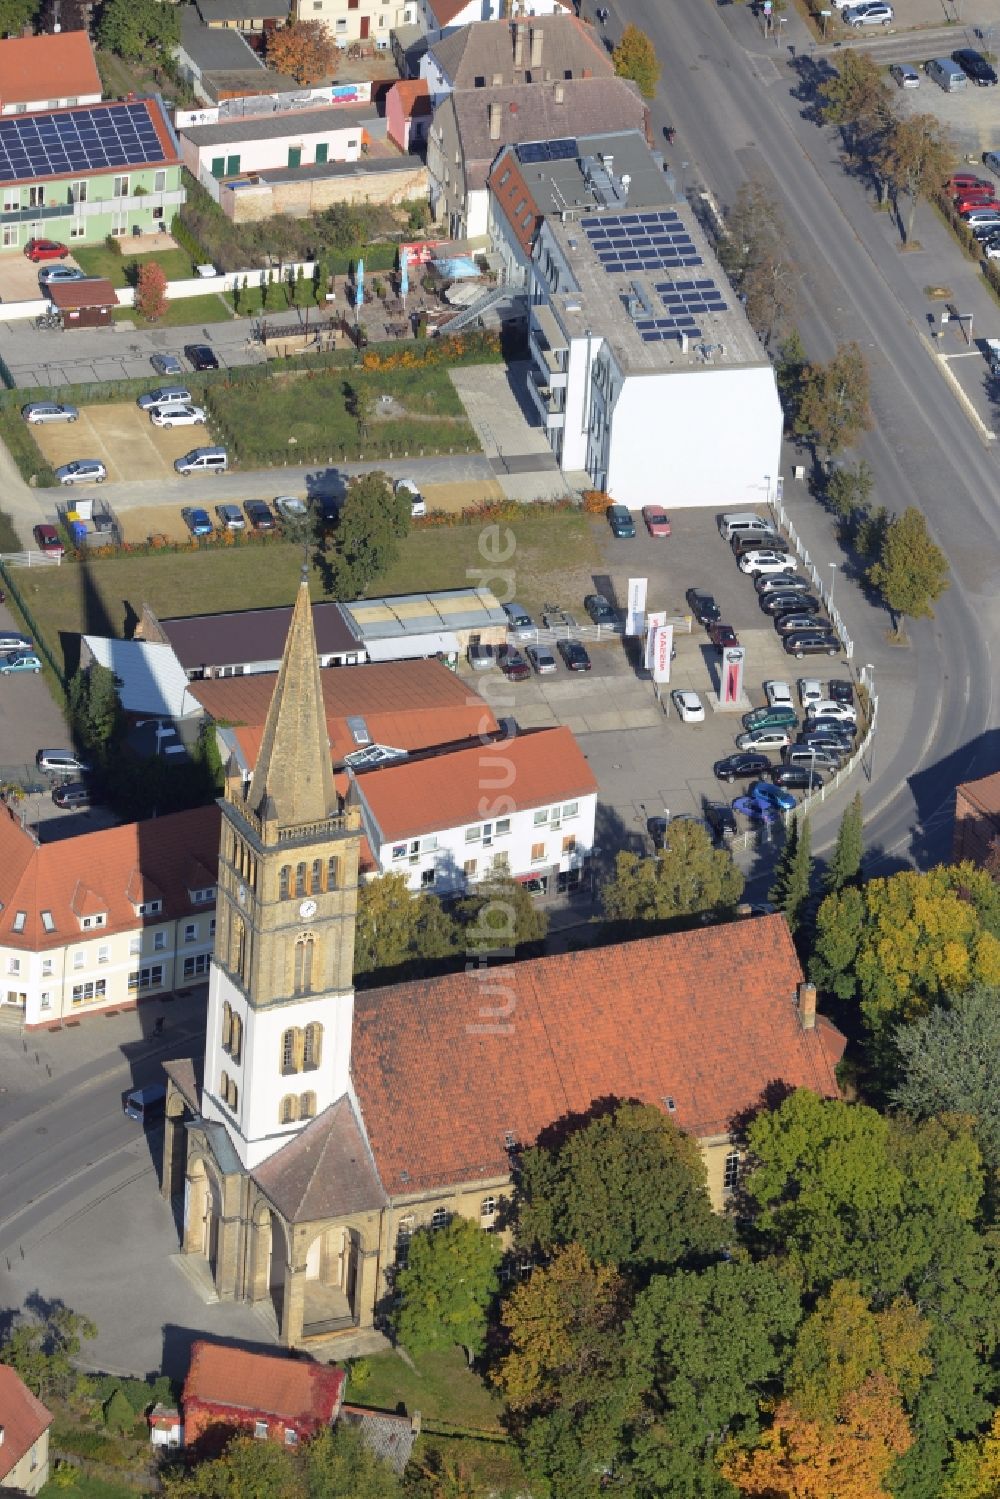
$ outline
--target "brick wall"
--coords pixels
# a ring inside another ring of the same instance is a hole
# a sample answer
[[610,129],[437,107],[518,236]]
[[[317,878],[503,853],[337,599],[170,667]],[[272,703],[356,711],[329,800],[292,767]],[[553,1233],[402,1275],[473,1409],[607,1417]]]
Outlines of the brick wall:
[[224,186],[221,191],[221,207],[235,223],[263,221],[281,212],[295,218],[303,218],[338,203],[352,204],[373,203],[394,205],[409,199],[426,198],[428,194],[428,179],[426,168],[408,162],[396,171],[337,175],[313,180],[263,182],[252,188],[244,188],[234,192]]

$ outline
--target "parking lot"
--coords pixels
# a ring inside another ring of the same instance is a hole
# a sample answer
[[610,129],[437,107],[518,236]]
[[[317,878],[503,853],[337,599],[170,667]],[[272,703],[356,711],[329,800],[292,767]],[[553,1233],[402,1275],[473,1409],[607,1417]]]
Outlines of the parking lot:
[[[0,254],[0,301],[5,303],[37,300],[44,295],[44,290],[40,290],[39,273],[45,267],[27,260],[22,248],[21,252]],[[72,254],[63,259],[52,263],[63,267],[80,269]]]
[[81,407],[77,422],[42,423],[32,429],[39,447],[47,461],[55,468],[75,459],[98,459],[106,465],[110,482],[174,477],[173,461],[195,447],[213,442],[209,426],[188,426],[165,429],[154,426],[148,415],[132,402],[117,402]]

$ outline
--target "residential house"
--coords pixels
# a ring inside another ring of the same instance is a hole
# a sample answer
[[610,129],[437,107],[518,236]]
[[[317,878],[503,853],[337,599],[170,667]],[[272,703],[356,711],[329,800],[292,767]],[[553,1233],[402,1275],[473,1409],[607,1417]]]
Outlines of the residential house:
[[386,127],[388,137],[403,151],[408,151],[425,143],[430,125],[432,106],[426,80],[422,79],[403,79],[392,85],[386,95]]
[[416,0],[415,9],[417,23],[431,41],[478,22],[542,16],[569,12],[570,6],[563,0]]
[[[178,71],[200,101],[212,109],[234,97],[240,99],[271,95],[277,90],[294,90],[297,86],[293,79],[270,69],[245,38],[243,28],[216,24],[206,25],[198,6],[190,4],[179,6],[180,26],[180,43],[176,53]],[[180,111],[181,116],[190,116],[193,111]]]
[[598,784],[570,729],[560,726],[482,742],[471,748],[425,753],[377,768],[352,770],[351,798],[360,806],[363,826],[380,873],[402,873],[413,893],[460,894],[491,876],[503,875],[526,881],[539,896],[577,887],[585,873],[593,848]]
[[181,128],[181,155],[190,173],[205,185],[250,173],[325,166],[329,163],[355,161],[360,159],[363,142],[385,138],[385,124],[372,104],[282,111],[260,116],[220,119],[217,123]]
[[527,82],[496,88],[453,89],[435,110],[427,145],[427,166],[431,181],[431,200],[436,219],[443,220],[452,239],[485,236],[488,228],[488,179],[494,162],[505,146],[513,144],[559,142],[596,131],[647,130],[648,110],[633,82],[615,77],[582,77],[561,81],[556,66],[551,82]]
[[426,82],[435,108],[453,89],[489,90],[525,83],[541,84],[578,78],[614,76],[614,63],[605,49],[599,44],[592,27],[566,11],[561,11],[527,20],[477,22],[447,34],[432,43],[419,63],[420,77]]
[[398,27],[413,25],[417,19],[418,0],[293,0],[293,20],[319,20],[325,25],[338,46],[343,49],[358,45],[380,52],[389,52],[392,32]]
[[13,37],[0,41],[0,115],[32,113],[98,103],[102,97],[102,86],[89,37],[85,30],[68,30],[60,33]]
[[179,1408],[158,1402],[148,1414],[151,1447],[170,1448],[182,1445],[184,1430]]
[[[301,584],[253,778],[228,775],[222,809],[218,894],[219,918],[208,999],[204,1061],[169,1060],[161,1192],[167,1201],[183,1199],[181,1250],[210,1276],[220,1299],[250,1303],[285,1346],[371,1327],[417,1227],[442,1227],[455,1213],[501,1233],[518,1153],[558,1122],[612,1098],[638,1099],[662,1110],[702,1146],[711,1201],[720,1209],[737,1186],[744,1120],[787,1090],[805,1086],[823,1097],[840,1096],[834,1072],[845,1038],[816,1012],[816,988],[805,982],[788,928],[781,915],[571,952],[487,968],[472,962],[455,974],[354,994],[353,979],[360,816],[340,802],[333,782],[308,587]],[[503,794],[502,767],[485,767],[484,795]]]
[[71,245],[103,243],[109,236],[132,240],[167,227],[185,199],[177,141],[160,99],[152,97],[0,118],[0,243],[4,249],[21,250],[31,237],[59,238]]
[[25,1385],[13,1368],[0,1363],[0,1490],[13,1490],[32,1496],[37,1495],[49,1480],[49,1429],[54,1419],[53,1415]]
[[134,1007],[137,1001],[206,979],[214,941],[219,814],[215,805],[88,833],[53,843],[37,843],[13,809],[0,805],[0,1002],[21,1011],[25,1027],[55,1025],[93,1011]]
[[[320,676],[331,763],[336,771],[350,765],[383,763],[434,747],[467,745],[500,732],[490,705],[463,680],[436,659],[363,665],[350,670],[322,670]],[[215,725],[220,754],[225,764],[232,755],[243,776],[252,776],[260,752],[267,712],[275,688],[275,676],[256,674],[237,678],[205,680],[189,690]]]
[[220,1447],[237,1431],[294,1448],[337,1421],[347,1377],[342,1369],[308,1360],[269,1354],[252,1353],[237,1347],[196,1340],[192,1346],[189,1366],[183,1389],[182,1404],[185,1446],[211,1446],[214,1433]]
[[778,471],[783,420],[773,370],[693,211],[673,190],[639,130],[582,134],[540,147],[521,143],[504,150],[490,173],[491,233],[508,281],[527,290],[532,367],[527,391],[562,469],[589,474],[593,486],[634,510],[654,500],[669,507],[759,505]]
[[959,784],[956,789],[952,855],[953,862],[970,860],[980,866],[984,865],[994,850],[1000,837],[1000,771],[979,779]]

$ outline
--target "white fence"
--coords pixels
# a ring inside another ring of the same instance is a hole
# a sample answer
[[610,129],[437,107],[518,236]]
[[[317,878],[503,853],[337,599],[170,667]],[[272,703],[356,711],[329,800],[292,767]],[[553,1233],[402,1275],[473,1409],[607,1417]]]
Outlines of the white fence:
[[854,645],[840,614],[833,605],[832,587],[828,586],[811,559],[805,547],[788,517],[782,502],[782,480],[779,476],[777,493],[770,503],[770,507],[780,527],[786,532],[803,569],[814,585],[826,608],[834,628],[841,641],[848,660],[853,659]]
[[30,550],[25,552],[10,554],[0,554],[0,562],[9,566],[19,567],[60,566],[62,561],[62,554],[49,553]]

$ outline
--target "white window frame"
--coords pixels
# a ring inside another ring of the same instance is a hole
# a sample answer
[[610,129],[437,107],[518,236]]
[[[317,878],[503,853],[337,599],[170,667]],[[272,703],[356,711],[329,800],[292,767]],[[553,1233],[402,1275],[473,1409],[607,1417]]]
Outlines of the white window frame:
[[20,225],[16,224],[6,224],[2,226],[2,243],[4,248],[15,248],[19,246],[20,242]]
[[184,924],[184,944],[194,943],[198,941],[198,925],[194,922]]
[[113,185],[113,199],[126,198],[130,196],[130,173],[115,174]]

